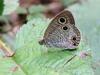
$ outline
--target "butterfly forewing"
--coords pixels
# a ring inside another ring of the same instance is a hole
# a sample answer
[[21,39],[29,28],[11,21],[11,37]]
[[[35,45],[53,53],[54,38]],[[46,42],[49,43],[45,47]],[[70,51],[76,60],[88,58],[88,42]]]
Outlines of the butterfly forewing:
[[61,25],[62,24],[58,24],[59,22],[58,21],[60,17],[65,17],[67,22],[68,22],[73,25],[75,25],[75,22],[73,17],[70,11],[66,10],[65,10],[61,12],[53,18],[53,19],[46,30],[44,36],[44,38],[49,37],[49,33],[50,35],[55,29]]

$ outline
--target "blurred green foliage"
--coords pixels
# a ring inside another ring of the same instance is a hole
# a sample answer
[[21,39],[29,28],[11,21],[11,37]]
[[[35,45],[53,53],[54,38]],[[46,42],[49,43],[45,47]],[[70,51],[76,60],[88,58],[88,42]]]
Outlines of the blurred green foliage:
[[60,0],[62,2],[60,3],[64,3],[62,4],[67,7],[79,2],[79,0]]
[[9,0],[11,1],[7,0],[3,0],[4,2],[4,6],[3,15],[8,15],[15,11],[19,5],[18,1],[20,0]]
[[0,16],[2,14],[4,6],[4,2],[3,4],[4,0],[0,0]]

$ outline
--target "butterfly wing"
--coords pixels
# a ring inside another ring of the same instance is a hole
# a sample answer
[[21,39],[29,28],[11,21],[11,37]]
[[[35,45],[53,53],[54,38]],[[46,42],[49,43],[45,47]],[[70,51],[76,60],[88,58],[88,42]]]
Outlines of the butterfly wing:
[[53,33],[49,35],[49,37],[44,39],[45,43],[45,44],[47,47],[51,47],[64,48],[65,49],[66,47],[67,49],[69,45],[68,40],[69,42],[68,37],[69,36],[68,31],[63,31],[61,27],[60,27],[56,28],[56,29]]
[[[62,48],[66,49],[64,48],[69,49],[67,48],[71,49],[76,48],[79,43],[80,39],[80,37],[78,40],[76,39],[77,35],[76,31],[77,32],[79,33],[79,30],[75,27],[75,23],[74,19],[72,15],[69,11],[65,10],[63,11],[56,16],[51,22],[47,29],[46,30],[42,41],[40,42],[43,44],[47,46],[48,47],[53,47]],[[75,38],[73,42],[73,38],[71,37],[75,37]],[[78,41],[78,43],[76,42],[74,41]],[[75,45],[72,44],[75,43]]]
[[59,28],[60,23],[59,25],[58,22],[59,17],[65,17],[66,19],[66,23],[68,23],[68,22],[73,25],[75,25],[75,22],[73,17],[70,11],[66,10],[65,10],[61,12],[57,15],[56,15],[49,25],[45,32],[44,37],[44,38],[49,37],[49,33],[50,35],[58,26]]

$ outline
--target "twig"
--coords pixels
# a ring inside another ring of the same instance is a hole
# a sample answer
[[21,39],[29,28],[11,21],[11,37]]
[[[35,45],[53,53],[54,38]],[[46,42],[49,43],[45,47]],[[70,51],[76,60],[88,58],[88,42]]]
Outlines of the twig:
[[5,43],[1,40],[0,41],[0,50],[2,50],[2,52],[6,55],[4,56],[10,57],[14,55],[14,51],[11,50],[9,46],[8,48]]

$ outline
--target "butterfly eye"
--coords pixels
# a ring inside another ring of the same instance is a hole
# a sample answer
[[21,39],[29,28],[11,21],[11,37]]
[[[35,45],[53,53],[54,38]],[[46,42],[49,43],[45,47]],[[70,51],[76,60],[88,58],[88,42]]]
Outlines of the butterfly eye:
[[68,28],[69,27],[65,26],[64,25],[63,30],[67,30]]
[[62,17],[60,18],[59,19],[59,23],[61,24],[65,24],[66,22],[66,18]]

